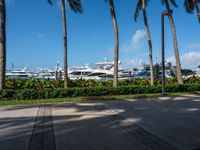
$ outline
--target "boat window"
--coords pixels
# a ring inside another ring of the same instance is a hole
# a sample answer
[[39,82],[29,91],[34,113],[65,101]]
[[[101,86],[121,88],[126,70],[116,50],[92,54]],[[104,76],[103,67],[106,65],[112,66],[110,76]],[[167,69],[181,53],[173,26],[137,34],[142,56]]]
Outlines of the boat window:
[[73,72],[70,74],[75,75],[81,75],[81,72]]
[[87,75],[91,73],[92,72],[82,72],[82,75]]
[[113,75],[106,75],[106,78],[113,78]]
[[101,76],[106,74],[104,73],[92,73],[87,76]]
[[150,76],[150,72],[145,71],[141,71],[143,72],[139,72],[138,74],[135,75],[138,76]]
[[75,72],[71,72],[70,74],[75,75],[87,75],[91,73],[92,72],[85,72],[77,71],[73,71]]

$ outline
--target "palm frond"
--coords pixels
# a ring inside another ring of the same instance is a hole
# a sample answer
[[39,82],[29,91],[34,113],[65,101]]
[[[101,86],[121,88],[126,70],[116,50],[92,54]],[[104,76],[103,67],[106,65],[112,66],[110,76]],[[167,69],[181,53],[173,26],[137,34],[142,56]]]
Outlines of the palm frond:
[[[178,3],[177,5],[176,0],[170,0],[170,2],[173,6],[177,8],[178,7]],[[164,5],[165,5],[165,0],[161,0],[161,4]],[[169,6],[169,0],[166,0],[166,4],[167,2]]]
[[194,1],[192,0],[184,0],[184,5],[186,12],[192,14],[194,11],[194,7],[195,9],[194,5]]
[[68,0],[69,5],[72,10],[77,13],[83,13],[83,10],[81,0]]
[[164,0],[161,0],[161,4],[164,5],[165,4]]
[[134,19],[136,23],[137,21],[138,16],[139,18],[139,13],[142,9],[142,0],[138,0],[138,2],[137,2],[134,14]]
[[47,0],[50,5],[52,5],[52,1],[51,0]]
[[177,5],[176,0],[170,0],[171,4],[175,7],[177,8],[178,7],[178,3]]

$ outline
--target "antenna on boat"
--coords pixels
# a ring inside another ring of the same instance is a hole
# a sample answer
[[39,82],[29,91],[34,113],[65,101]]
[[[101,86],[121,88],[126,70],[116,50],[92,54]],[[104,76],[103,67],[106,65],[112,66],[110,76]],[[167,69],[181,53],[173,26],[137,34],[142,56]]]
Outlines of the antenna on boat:
[[105,57],[105,62],[107,62],[107,57]]
[[55,77],[56,79],[60,79],[61,77],[61,73],[60,64],[58,60],[57,63],[56,68]]
[[12,70],[14,70],[14,63],[11,63]]
[[59,70],[59,68],[60,64],[58,60],[57,62],[56,69],[57,73]]

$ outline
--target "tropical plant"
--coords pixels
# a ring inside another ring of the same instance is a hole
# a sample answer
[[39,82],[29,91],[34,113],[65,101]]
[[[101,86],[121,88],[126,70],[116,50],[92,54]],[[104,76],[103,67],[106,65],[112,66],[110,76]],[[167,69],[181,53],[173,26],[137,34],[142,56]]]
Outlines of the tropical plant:
[[[71,88],[63,89],[65,88],[49,89],[44,89],[40,90],[34,89],[30,89],[10,90],[8,89],[0,90],[0,101],[3,100],[8,100],[17,99],[21,100],[36,99],[58,98],[70,97],[85,96],[91,96],[118,95],[141,94],[144,94],[161,93],[162,89],[162,85],[149,86],[151,85],[131,85],[133,86],[128,86],[108,87],[98,87],[94,88],[94,87],[81,88],[75,87],[77,88]],[[188,84],[180,85],[176,84],[172,84],[170,85],[166,85],[166,91],[169,92],[178,92],[195,91],[199,91],[200,89],[200,84]],[[100,96],[99,99],[97,97],[96,100],[102,100]],[[94,98],[91,99],[94,100]]]
[[152,52],[153,54],[152,49],[152,43],[151,36],[148,23],[147,18],[146,7],[149,1],[150,0],[138,0],[137,3],[135,10],[134,17],[134,18],[136,22],[139,15],[139,12],[142,11],[143,13],[144,25],[145,25],[147,40],[148,40],[149,52],[150,70],[151,78],[151,85],[155,84],[154,83],[154,78],[153,63]]
[[6,11],[5,0],[0,0],[0,90],[4,88],[5,84],[5,79],[6,63]]
[[[115,36],[115,42],[114,57],[114,73],[113,86],[117,86],[118,82],[118,71],[119,55],[119,37],[118,28],[116,16],[115,11],[114,2],[113,0],[109,0],[110,9],[110,11],[112,19],[113,25]],[[105,0],[106,3],[108,0]]]
[[[67,88],[69,84],[68,77],[68,67],[67,52],[67,24],[66,15],[65,0],[61,0],[62,14],[63,31],[64,35],[64,87]],[[70,7],[73,11],[77,13],[81,13],[83,12],[82,7],[81,0],[67,0]],[[49,4],[52,4],[52,0],[48,0]]]
[[[183,84],[183,82],[181,70],[181,66],[179,52],[177,39],[176,30],[174,22],[172,15],[172,14],[173,13],[168,13],[168,18],[171,26],[173,37],[173,41],[174,49],[176,64],[176,70],[178,82],[179,84]],[[169,0],[161,0],[162,4],[165,5],[166,8],[168,12],[170,12],[171,9],[169,4]],[[176,7],[178,7],[178,6],[175,0],[170,0],[171,4]]]
[[187,13],[192,14],[194,11],[196,9],[198,20],[200,24],[200,7],[199,9],[200,0],[184,0],[184,6],[185,8]]
[[[44,89],[58,89],[63,87],[64,85],[64,81],[62,80],[39,80],[32,78],[30,79],[23,80],[21,79],[7,79],[5,83],[5,89],[19,90],[22,89],[35,89],[39,90]],[[100,81],[90,80],[76,79],[78,80],[69,80],[70,86],[70,88],[79,87],[79,88],[92,87],[112,87],[113,85],[113,80]],[[130,80],[119,80],[118,82],[118,86],[129,86],[144,85],[146,86],[150,84],[150,79],[132,79]],[[195,76],[191,76],[193,77],[185,78],[183,80],[185,84],[200,84],[200,77]],[[166,83],[167,85],[178,84],[177,78],[166,78]],[[161,80],[154,80],[154,85],[161,85]]]

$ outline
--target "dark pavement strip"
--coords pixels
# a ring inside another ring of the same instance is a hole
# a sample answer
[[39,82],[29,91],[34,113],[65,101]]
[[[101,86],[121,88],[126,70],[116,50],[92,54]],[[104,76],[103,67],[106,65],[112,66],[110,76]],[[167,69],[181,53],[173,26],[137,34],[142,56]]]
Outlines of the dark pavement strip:
[[[29,150],[54,150],[56,149],[54,133],[53,125],[52,112],[51,105],[43,105],[38,108],[37,116],[36,117],[32,135],[29,147]],[[121,123],[122,121],[126,119],[122,116],[118,115],[111,115],[111,120],[115,122],[117,125],[123,129],[127,129],[131,130],[129,132],[132,136],[152,150],[160,149],[165,150],[177,150],[177,148],[168,143],[155,135],[145,130],[139,126],[135,124],[128,125],[128,126]],[[98,105],[94,108],[98,111],[105,111],[103,110],[109,111],[109,109],[103,105]]]
[[31,138],[29,146],[29,150],[54,150],[56,149],[55,142],[54,131],[53,127],[52,110],[51,105],[42,105],[38,107],[37,115],[35,121]]
[[[111,115],[111,120],[115,122],[120,128],[124,129],[129,130],[129,134],[130,134],[136,139],[145,145],[149,148],[153,150],[178,150],[177,148],[163,140],[157,136],[144,129],[139,126],[135,124],[123,124],[122,122],[127,119],[122,116],[117,114],[115,115]],[[103,105],[98,105],[94,108],[98,111],[103,111],[105,110],[110,111],[108,110],[110,109]],[[112,110],[111,113],[113,112]]]

